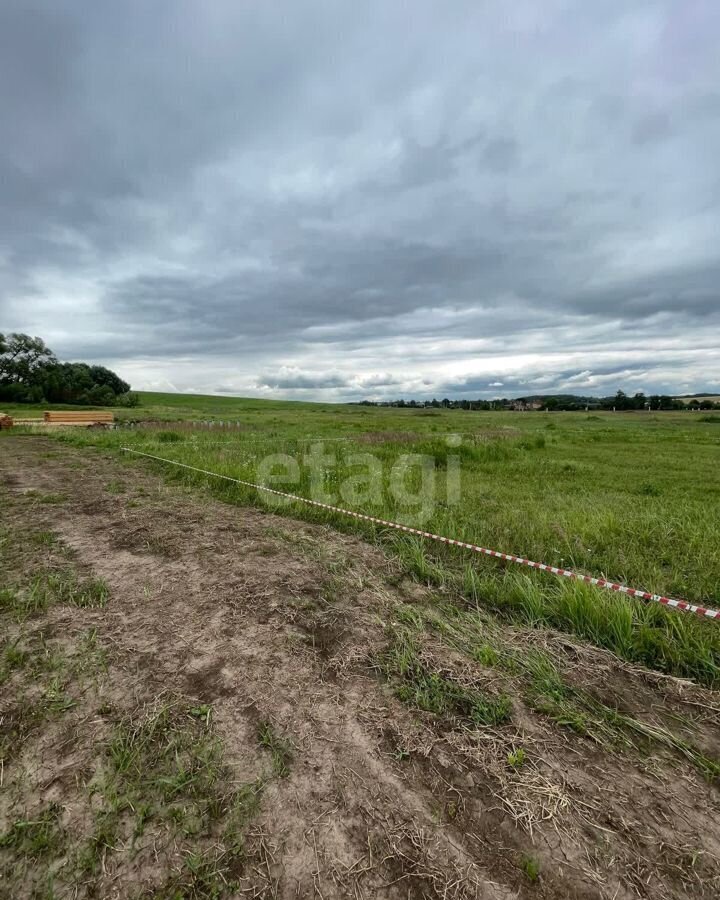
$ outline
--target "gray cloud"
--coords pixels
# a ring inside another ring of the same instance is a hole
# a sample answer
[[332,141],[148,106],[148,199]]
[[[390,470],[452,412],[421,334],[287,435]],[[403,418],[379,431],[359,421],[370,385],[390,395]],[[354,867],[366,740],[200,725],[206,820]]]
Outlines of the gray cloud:
[[630,385],[695,390],[720,384],[720,370],[712,351],[720,339],[720,168],[720,59],[715,51],[720,34],[718,7],[708,2],[549,3],[414,3],[411,19],[403,5],[334,3],[253,4],[177,2],[86,5],[76,0],[0,0],[0,329],[40,332],[61,355],[112,364],[136,386],[335,399],[445,393],[530,393],[533,384],[588,392]]
[[265,375],[258,379],[258,386],[274,389],[317,389],[346,387],[350,382],[347,378],[331,373],[317,373],[313,374],[291,369],[287,369],[276,374]]

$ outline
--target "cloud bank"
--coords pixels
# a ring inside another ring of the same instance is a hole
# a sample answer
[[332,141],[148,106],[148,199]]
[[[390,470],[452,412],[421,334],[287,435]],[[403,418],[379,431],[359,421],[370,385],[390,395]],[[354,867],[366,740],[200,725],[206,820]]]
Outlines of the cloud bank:
[[268,4],[166,0],[122,4],[1,0],[0,19],[0,329],[40,333],[61,357],[109,364],[135,387],[329,400],[413,396],[483,397],[526,393],[720,390],[720,53],[720,6],[711,0],[575,2],[329,3],[313,0]]

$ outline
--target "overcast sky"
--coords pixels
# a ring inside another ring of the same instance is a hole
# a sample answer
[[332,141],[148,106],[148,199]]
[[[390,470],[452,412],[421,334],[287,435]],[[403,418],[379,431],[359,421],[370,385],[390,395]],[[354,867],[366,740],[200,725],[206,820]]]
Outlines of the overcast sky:
[[109,364],[136,388],[311,399],[509,396],[532,393],[720,390],[720,3],[715,0],[516,0],[512,2],[396,0],[122,0],[0,0],[0,330],[41,334],[60,357]]

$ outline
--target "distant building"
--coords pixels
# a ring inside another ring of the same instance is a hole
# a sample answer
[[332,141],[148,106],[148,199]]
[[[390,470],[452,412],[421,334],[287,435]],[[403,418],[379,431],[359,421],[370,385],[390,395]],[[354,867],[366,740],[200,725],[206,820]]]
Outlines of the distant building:
[[515,400],[511,401],[510,408],[515,411],[540,410],[544,404],[540,401],[536,400],[527,400],[520,398]]

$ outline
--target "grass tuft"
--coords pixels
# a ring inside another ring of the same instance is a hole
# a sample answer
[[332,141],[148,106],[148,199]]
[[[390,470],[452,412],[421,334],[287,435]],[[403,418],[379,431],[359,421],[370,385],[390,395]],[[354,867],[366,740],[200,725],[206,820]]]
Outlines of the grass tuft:
[[159,443],[167,444],[174,443],[178,443],[184,441],[184,435],[183,435],[176,431],[162,431],[157,434],[156,438]]
[[0,836],[0,848],[8,848],[20,856],[34,860],[52,852],[57,852],[63,846],[65,839],[65,832],[60,823],[61,808],[56,803],[39,812],[32,819],[20,819],[15,821],[6,833]]
[[531,883],[535,883],[539,881],[540,875],[540,865],[537,859],[533,856],[527,855],[521,861],[521,868]]
[[292,746],[287,740],[277,735],[271,723],[267,721],[261,721],[258,727],[258,740],[261,746],[270,752],[272,758],[273,774],[279,777],[287,777],[289,773],[289,766],[293,759]]
[[96,578],[80,579],[70,568],[37,575],[24,587],[13,587],[0,590],[0,611],[11,611],[19,621],[42,614],[53,604],[70,604],[81,607],[104,607],[108,601],[109,591],[106,582],[102,579]]
[[441,716],[458,719],[470,726],[493,726],[505,723],[510,719],[511,703],[508,697],[487,695],[461,684],[442,672],[432,670],[422,658],[414,638],[406,629],[395,629],[392,644],[381,660],[381,667],[385,674],[394,684],[397,696],[404,702],[423,710]]
[[507,758],[507,763],[510,768],[517,770],[523,767],[526,761],[526,752],[522,746],[508,753]]

